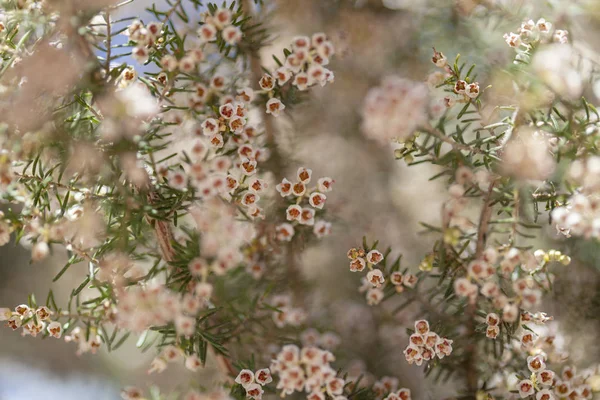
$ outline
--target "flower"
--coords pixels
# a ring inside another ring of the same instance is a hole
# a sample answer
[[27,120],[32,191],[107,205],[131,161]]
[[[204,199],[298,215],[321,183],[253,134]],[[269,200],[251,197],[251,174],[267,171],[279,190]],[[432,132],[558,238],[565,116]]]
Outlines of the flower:
[[384,284],[385,280],[382,271],[378,269],[375,269],[370,271],[367,275],[367,279],[374,287],[378,288],[382,286]]
[[546,366],[544,357],[541,355],[538,355],[534,356],[529,356],[527,359],[527,364],[530,371],[534,373],[544,370]]
[[188,370],[193,371],[197,371],[200,366],[202,365],[201,361],[197,355],[193,354],[188,356],[185,359],[185,366]]
[[51,336],[58,339],[61,338],[63,330],[62,326],[59,322],[53,321],[55,322],[50,322],[46,328],[50,336]]
[[364,270],[366,266],[366,261],[362,258],[357,258],[355,259],[350,261],[350,271],[355,272],[360,272]]
[[383,260],[383,254],[380,252],[376,250],[372,250],[367,254],[366,258],[368,262],[374,265],[378,264],[379,262]]
[[488,325],[486,329],[486,337],[492,339],[496,339],[496,338],[498,335],[500,330],[499,326],[493,325]]
[[535,392],[534,386],[532,381],[528,379],[524,380],[522,380],[517,384],[517,388],[519,392],[519,394],[521,398],[525,398],[534,394]]
[[240,42],[242,38],[242,32],[239,28],[239,27],[231,25],[223,29],[222,33],[221,33],[223,38],[226,43],[233,46]]
[[266,113],[278,117],[285,108],[285,106],[279,99],[275,98],[272,98],[267,101],[266,106]]
[[251,384],[254,383],[254,378],[255,378],[254,374],[251,370],[247,369],[242,369],[239,373],[235,379],[236,383],[240,384],[246,388]]
[[256,371],[255,375],[255,379],[257,383],[263,386],[273,381],[270,370],[268,368],[264,368],[257,371]]
[[256,400],[260,400],[261,399],[264,392],[264,391],[261,386],[255,383],[251,383],[253,384],[250,384],[245,387],[247,396],[251,398]]

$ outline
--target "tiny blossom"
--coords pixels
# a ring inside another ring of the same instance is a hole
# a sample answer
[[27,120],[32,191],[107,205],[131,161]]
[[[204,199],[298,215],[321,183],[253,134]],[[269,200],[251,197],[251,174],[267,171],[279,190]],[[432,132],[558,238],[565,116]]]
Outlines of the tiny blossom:
[[224,39],[227,44],[232,45],[236,45],[242,38],[242,33],[239,27],[233,26],[229,26],[225,28],[224,28],[222,32],[223,39]]
[[276,117],[278,117],[285,108],[285,106],[279,99],[275,98],[272,98],[266,102],[266,110],[267,114],[271,114]]
[[193,371],[197,371],[202,365],[202,363],[198,356],[194,354],[190,355],[185,358],[185,366],[188,370]]
[[63,331],[62,326],[59,322],[53,321],[55,322],[50,322],[46,328],[49,334],[55,338],[61,338],[62,334]]
[[273,380],[269,369],[268,368],[264,368],[264,369],[257,370],[255,374],[255,378],[256,382],[262,386],[269,384]]
[[517,387],[521,398],[525,398],[534,394],[535,392],[534,386],[532,381],[527,379],[519,382],[518,381]]
[[288,206],[288,207],[286,211],[286,219],[289,221],[299,220],[302,213],[302,207],[299,206],[295,204]]
[[486,328],[486,337],[492,339],[496,339],[500,331],[500,330],[499,326],[492,325],[488,325]]
[[242,369],[235,379],[235,382],[242,385],[242,386],[246,387],[254,382],[254,373],[250,370],[246,369]]
[[367,291],[366,297],[368,306],[369,305],[376,305],[380,303],[384,296],[384,292],[379,288],[372,288]]
[[375,287],[378,288],[382,286],[384,284],[385,280],[382,272],[378,269],[375,269],[368,272],[367,277],[368,281]]
[[542,370],[537,373],[537,380],[541,385],[546,386],[550,386],[553,384],[555,375],[553,371],[549,370]]
[[546,366],[544,358],[540,355],[535,355],[537,356],[531,356],[527,358],[527,365],[530,371],[534,373],[544,370]]
[[282,197],[286,197],[292,193],[292,183],[285,178],[283,178],[282,182],[277,185],[276,184],[276,189],[280,194]]
[[360,272],[364,270],[366,266],[366,261],[362,258],[357,258],[355,259],[350,261],[350,271],[355,272]]
[[366,258],[368,262],[374,265],[375,265],[382,261],[383,259],[383,254],[380,252],[376,250],[372,250],[367,254]]

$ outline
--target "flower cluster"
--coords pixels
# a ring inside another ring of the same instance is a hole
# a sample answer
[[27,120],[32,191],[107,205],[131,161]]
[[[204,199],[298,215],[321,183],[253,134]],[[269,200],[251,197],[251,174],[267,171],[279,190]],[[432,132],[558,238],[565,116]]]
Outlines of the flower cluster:
[[273,295],[269,302],[269,304],[277,310],[272,312],[272,318],[277,327],[281,328],[287,325],[297,327],[303,324],[306,320],[308,316],[305,310],[299,307],[293,307],[291,296],[284,294]]
[[579,189],[566,200],[566,204],[555,208],[552,212],[552,219],[559,231],[566,236],[582,236],[588,238],[600,238],[600,181],[598,173],[600,170],[600,157],[596,156],[592,156],[584,160],[578,160],[572,163],[569,170],[569,176],[575,184],[579,185]]
[[286,209],[286,219],[289,223],[283,223],[277,226],[277,239],[283,241],[291,241],[295,234],[296,230],[299,226],[308,226],[313,227],[312,231],[316,237],[320,238],[327,235],[331,232],[331,223],[320,219],[316,219],[317,214],[324,208],[327,198],[326,193],[332,191],[333,180],[328,177],[323,177],[318,180],[316,186],[312,187],[308,186],[312,179],[312,170],[300,166],[297,172],[295,181],[291,182],[285,178],[275,188],[286,201],[288,205]]
[[[467,276],[456,279],[454,283],[454,290],[458,297],[467,297],[470,303],[475,304],[480,293],[493,310],[501,313],[503,321],[510,323],[517,321],[520,315],[519,309],[529,310],[539,305],[541,300],[542,290],[547,290],[553,277],[547,270],[547,264],[554,261],[565,263],[571,261],[558,252],[553,250],[546,252],[539,250],[534,253],[513,248],[506,249],[501,255],[493,246],[484,250],[480,258],[469,262],[467,269]],[[496,323],[487,320],[489,337],[495,337],[494,332],[497,336]],[[508,281],[512,290],[501,290],[502,281]],[[493,321],[499,318],[496,314],[490,314]],[[552,254],[551,258],[548,254]]]
[[362,111],[363,120],[362,125],[362,131],[369,138],[386,143],[395,138],[406,139],[419,127],[426,123],[428,118],[427,109],[429,102],[429,91],[426,85],[395,76],[391,76],[383,80],[381,85],[370,90],[365,99]]
[[509,46],[518,50],[522,46],[528,47],[536,45],[540,43],[544,43],[552,41],[563,44],[568,43],[568,32],[565,30],[553,30],[553,24],[547,21],[543,18],[541,18],[536,22],[530,19],[524,21],[516,34],[512,32],[504,34],[504,39]]
[[337,373],[330,365],[335,359],[331,352],[310,346],[300,348],[295,345],[285,345],[271,363],[270,370],[278,375],[277,389],[282,390],[282,396],[289,395],[295,392],[306,392],[308,400],[325,400],[327,394],[335,399],[342,400],[345,384],[344,379],[337,377]]
[[102,344],[102,340],[100,336],[97,332],[96,328],[90,328],[86,331],[85,331],[77,325],[70,333],[64,337],[65,342],[74,342],[78,347],[76,354],[79,355],[89,352],[95,355]]
[[404,352],[406,361],[410,364],[422,365],[423,361],[428,361],[433,359],[437,356],[440,360],[446,356],[450,356],[453,350],[452,346],[453,340],[440,337],[437,333],[430,331],[429,322],[425,320],[419,320],[414,323],[415,331],[409,338],[409,343]]
[[0,321],[6,321],[6,325],[14,331],[21,327],[23,336],[31,335],[35,337],[39,334],[46,336],[51,336],[60,340],[63,332],[63,327],[59,322],[53,321],[49,318],[54,314],[48,307],[44,306],[33,308],[25,304],[21,304],[12,311],[7,308],[0,308]]
[[197,34],[202,43],[215,42],[219,36],[225,43],[231,46],[238,44],[242,38],[242,32],[235,20],[233,12],[227,8],[218,8],[212,13],[206,12],[201,27],[197,30]]
[[592,399],[593,395],[591,386],[585,382],[588,377],[587,373],[581,374],[577,374],[575,369],[571,367],[565,367],[559,377],[552,369],[548,369],[546,364],[547,360],[543,352],[539,354],[527,357],[527,365],[531,375],[530,378],[520,380],[517,384],[517,389],[521,398],[527,398],[535,395],[535,400],[574,399]]
[[145,25],[140,20],[136,20],[129,25],[128,29],[124,32],[136,46],[132,50],[132,57],[140,63],[145,63],[148,59],[152,48],[156,45],[158,40],[162,33],[163,28],[163,24],[159,22],[151,22]]
[[255,372],[248,369],[242,369],[235,379],[235,383],[242,385],[245,390],[248,397],[256,400],[260,400],[264,391],[261,387],[273,381],[269,368],[263,368],[265,369],[260,369]]
[[286,57],[283,64],[277,60],[279,65],[278,69],[271,73],[264,73],[259,82],[259,86],[269,99],[266,103],[266,113],[278,117],[286,107],[281,100],[281,96],[290,86],[300,91],[305,91],[316,85],[324,86],[329,82],[333,82],[334,78],[333,72],[325,67],[335,52],[334,46],[324,33],[314,33],[311,38],[307,36],[298,36],[293,39],[291,52],[286,52]]
[[363,283],[359,290],[366,293],[366,298],[369,305],[378,305],[384,297],[384,291],[385,287],[392,286],[397,293],[401,293],[406,288],[414,288],[418,281],[418,277],[413,274],[396,270],[390,271],[386,281],[385,266],[382,269],[374,267],[384,261],[385,257],[381,252],[375,249],[371,249],[368,253],[362,248],[352,248],[346,253],[350,260],[349,267],[351,272],[362,272],[367,267],[369,271],[362,281]]

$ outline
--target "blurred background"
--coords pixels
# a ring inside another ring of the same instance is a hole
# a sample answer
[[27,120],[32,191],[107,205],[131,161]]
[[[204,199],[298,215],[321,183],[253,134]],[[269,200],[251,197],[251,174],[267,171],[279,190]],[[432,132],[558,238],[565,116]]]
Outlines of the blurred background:
[[[600,2],[593,0],[275,0],[267,2],[265,19],[276,35],[270,48],[263,49],[264,65],[270,66],[271,54],[278,54],[294,35],[323,31],[332,37],[339,53],[330,67],[335,72],[335,84],[313,91],[311,100],[294,108],[286,121],[278,121],[278,142],[284,154],[290,154],[290,174],[300,166],[311,167],[316,175],[335,178],[335,189],[327,203],[336,218],[331,236],[305,252],[302,259],[302,273],[316,291],[305,299],[313,319],[331,322],[342,340],[336,352],[340,359],[365,368],[376,376],[390,375],[400,378],[400,386],[412,388],[414,399],[438,399],[452,392],[452,385],[424,385],[422,370],[405,364],[402,351],[406,341],[401,324],[413,322],[369,306],[357,289],[360,277],[348,271],[346,250],[360,244],[363,236],[380,240],[381,248],[391,246],[394,254],[403,254],[403,265],[415,269],[430,250],[435,238],[419,235],[419,220],[438,225],[441,204],[447,197],[444,181],[428,181],[437,171],[430,165],[407,167],[403,161],[395,161],[393,144],[383,146],[366,138],[360,131],[360,112],[366,92],[390,74],[423,81],[434,68],[430,61],[433,45],[451,60],[457,55],[478,65],[478,81],[485,86],[494,80],[493,71],[510,63],[515,54],[502,39],[504,32],[516,31],[524,18],[544,18],[569,32],[570,40],[583,52],[596,58],[600,47]],[[196,374],[174,366],[161,375],[145,375],[154,353],[140,354],[132,338],[115,353],[76,356],[73,344],[30,337],[21,338],[18,332],[0,328],[0,400],[41,398],[67,400],[85,397],[90,400],[118,398],[118,391],[123,385],[138,384],[143,387],[153,383],[171,389],[192,382],[207,384],[219,378],[216,366],[211,365]],[[600,360],[600,346],[597,339],[600,328],[600,255],[598,243],[562,239],[548,226],[543,241],[531,243],[541,248],[569,249],[574,260],[570,267],[559,270],[554,294],[547,297],[543,309],[561,322],[552,326],[574,363],[585,366]],[[0,307],[12,307],[26,302],[28,293],[35,293],[40,301],[44,299],[49,285],[66,260],[65,254],[59,252],[44,262],[30,265],[28,249],[9,244],[0,248]],[[70,269],[53,287],[57,303],[65,302],[58,294],[79,284],[87,271],[84,265]],[[144,10],[152,1],[138,0],[121,12],[149,21]],[[588,100],[597,105],[599,100],[590,91]]]

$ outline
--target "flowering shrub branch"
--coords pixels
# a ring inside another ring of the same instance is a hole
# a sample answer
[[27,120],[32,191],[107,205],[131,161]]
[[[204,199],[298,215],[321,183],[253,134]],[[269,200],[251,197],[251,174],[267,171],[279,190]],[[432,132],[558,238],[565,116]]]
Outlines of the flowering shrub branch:
[[[411,399],[411,392],[394,377],[366,379],[335,356],[341,339],[325,325],[313,330],[314,316],[305,308],[311,289],[300,273],[299,260],[305,248],[333,232],[329,203],[335,199],[334,179],[297,164],[278,144],[278,119],[285,119],[296,103],[311,100],[310,92],[334,82],[335,45],[325,33],[295,36],[270,67],[260,58],[273,38],[262,19],[269,6],[261,1],[237,0],[218,4],[196,0],[168,0],[166,9],[147,8],[151,20],[122,15],[128,3],[72,1],[58,2],[4,1],[0,23],[2,89],[0,100],[6,115],[1,125],[0,199],[6,207],[0,222],[0,245],[13,240],[30,249],[32,262],[42,261],[52,253],[65,254],[67,261],[52,281],[71,275],[83,278],[62,303],[51,289],[43,304],[32,294],[19,305],[0,309],[0,320],[23,335],[51,337],[75,343],[77,354],[114,351],[135,336],[137,349],[156,352],[147,373],[160,373],[176,362],[195,372],[212,359],[220,366],[222,381],[208,389],[194,383],[173,397],[191,400],[209,397],[242,399],[301,393],[311,400],[376,399]],[[455,378],[459,398],[591,398],[593,369],[577,374],[544,326],[554,319],[538,309],[555,282],[554,270],[572,261],[562,250],[533,250],[543,214],[563,234],[591,238],[600,236],[597,134],[600,115],[575,84],[552,67],[548,59],[575,57],[566,32],[543,20],[524,22],[518,31],[503,37],[517,55],[504,73],[510,78],[514,103],[495,104],[496,87],[478,83],[478,69],[433,49],[432,61],[436,68],[424,84],[393,75],[367,93],[362,111],[362,129],[367,138],[395,146],[394,157],[411,165],[430,163],[440,171],[431,179],[445,179],[448,190],[437,226],[423,223],[424,233],[435,240],[415,272],[389,249],[382,252],[366,239],[347,253],[350,271],[364,274],[360,288],[370,306],[390,307],[390,315],[409,321],[403,353],[406,361],[441,379]],[[122,391],[123,400],[147,398],[148,390],[129,386]],[[153,398],[170,398],[151,390]],[[560,166],[570,162],[566,175]]]

